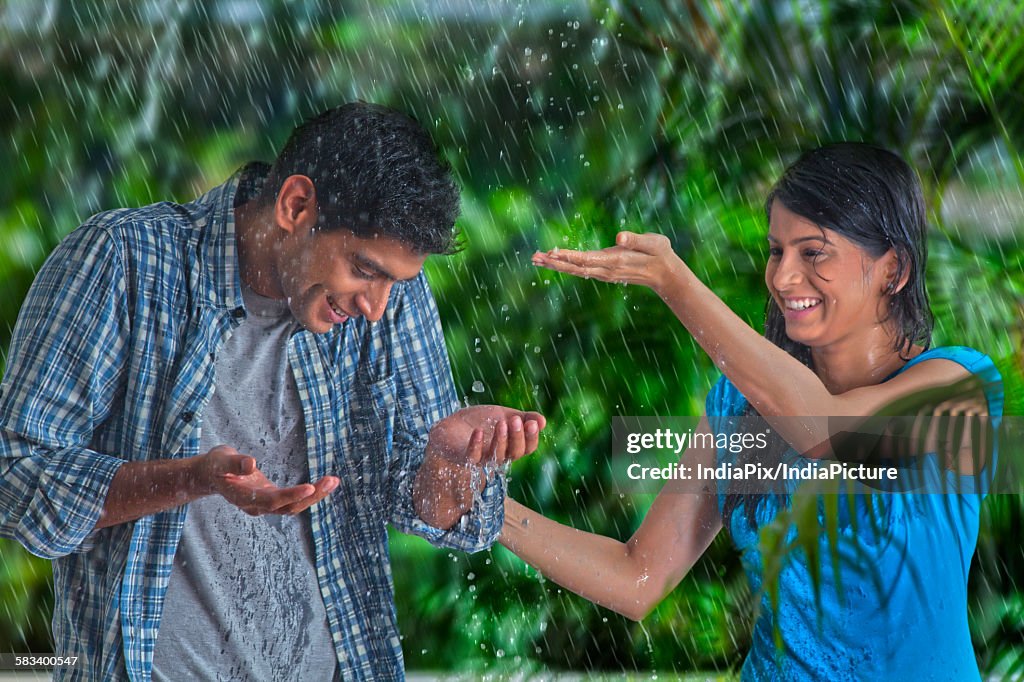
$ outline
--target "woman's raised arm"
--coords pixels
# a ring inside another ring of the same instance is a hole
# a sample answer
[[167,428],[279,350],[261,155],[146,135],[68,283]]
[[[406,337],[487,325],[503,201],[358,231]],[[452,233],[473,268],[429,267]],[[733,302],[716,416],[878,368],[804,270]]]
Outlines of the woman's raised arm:
[[674,252],[667,237],[661,234],[620,232],[614,247],[593,251],[554,250],[532,256],[535,265],[579,276],[603,281],[647,286],[660,296],[714,362],[777,432],[800,452],[812,452],[830,439],[828,416],[872,416],[891,403],[919,391],[949,385],[966,378],[969,374],[959,364],[946,360],[928,360],[908,369],[890,381],[884,382],[885,374],[876,377],[878,383],[832,394],[815,372],[757,332],[732,311],[711,289],[706,286]]

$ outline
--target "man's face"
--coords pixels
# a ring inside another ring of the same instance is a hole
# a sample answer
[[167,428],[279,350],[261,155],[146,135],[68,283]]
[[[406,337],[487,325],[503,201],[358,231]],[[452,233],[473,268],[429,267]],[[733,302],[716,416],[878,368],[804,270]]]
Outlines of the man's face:
[[321,230],[308,228],[293,231],[282,240],[277,259],[277,273],[292,314],[305,328],[314,333],[327,333],[334,325],[343,323],[351,317],[365,316],[371,322],[383,317],[393,283],[415,278],[422,268],[427,256],[413,252],[409,246],[391,237],[359,238],[347,229]]

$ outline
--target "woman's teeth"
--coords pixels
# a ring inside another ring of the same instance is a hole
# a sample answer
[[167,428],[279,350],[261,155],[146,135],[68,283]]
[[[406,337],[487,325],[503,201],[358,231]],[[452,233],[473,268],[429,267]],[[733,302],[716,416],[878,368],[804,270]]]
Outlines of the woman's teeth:
[[821,302],[821,299],[813,298],[806,298],[802,299],[789,299],[785,300],[785,308],[792,310],[803,310],[814,306]]

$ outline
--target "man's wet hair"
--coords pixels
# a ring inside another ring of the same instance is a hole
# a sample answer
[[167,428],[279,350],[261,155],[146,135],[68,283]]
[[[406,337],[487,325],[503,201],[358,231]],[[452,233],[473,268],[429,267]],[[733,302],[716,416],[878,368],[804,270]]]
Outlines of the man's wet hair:
[[416,120],[394,109],[364,102],[354,102],[332,108],[308,120],[293,131],[271,168],[262,189],[261,200],[265,203],[274,203],[285,179],[293,175],[307,176],[315,186],[318,209],[317,227],[324,230],[347,229],[360,238],[388,237],[397,239],[421,254],[451,254],[458,250],[455,222],[460,212],[458,189],[450,166],[440,155],[429,135]]

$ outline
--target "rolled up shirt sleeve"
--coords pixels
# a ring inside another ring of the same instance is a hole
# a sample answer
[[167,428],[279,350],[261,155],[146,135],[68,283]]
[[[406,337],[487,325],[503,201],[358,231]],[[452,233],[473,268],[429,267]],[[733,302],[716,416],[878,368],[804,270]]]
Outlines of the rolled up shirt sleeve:
[[89,548],[88,540],[100,516],[112,479],[124,459],[90,449],[95,432],[108,416],[122,391],[127,364],[128,307],[123,267],[112,238],[98,217],[72,233],[57,247],[40,270],[23,305],[13,335],[0,392],[0,536],[15,539],[36,555],[53,558]]
[[422,272],[416,279],[402,285],[402,294],[391,303],[394,307],[392,357],[399,410],[393,445],[390,477],[391,523],[401,531],[420,536],[437,546],[471,552],[486,549],[496,540],[503,523],[505,484],[502,476],[495,476],[476,499],[472,508],[449,530],[437,529],[418,518],[413,504],[412,487],[423,460],[431,425],[455,412],[459,407],[437,308],[425,277]]
[[89,539],[101,514],[111,482],[123,460],[83,448],[67,448],[51,450],[35,446],[17,435],[4,431],[0,435],[0,509],[3,521],[0,535],[16,540],[36,556],[52,559],[78,551],[87,551],[91,546]]

